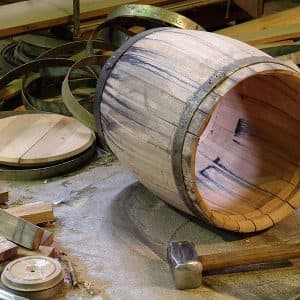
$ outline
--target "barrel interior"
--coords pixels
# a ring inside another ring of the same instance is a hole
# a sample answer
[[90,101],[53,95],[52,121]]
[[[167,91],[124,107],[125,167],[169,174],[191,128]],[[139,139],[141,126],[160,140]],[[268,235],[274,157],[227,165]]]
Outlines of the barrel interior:
[[194,167],[196,186],[196,195],[200,204],[205,207],[212,218],[222,220],[228,219],[243,222],[252,222],[257,231],[266,228],[284,218],[294,210],[296,202],[291,200],[299,185],[300,143],[300,79],[292,74],[275,72],[259,74],[248,78],[239,83],[224,95],[219,101],[210,117],[209,121],[200,136],[195,153]]

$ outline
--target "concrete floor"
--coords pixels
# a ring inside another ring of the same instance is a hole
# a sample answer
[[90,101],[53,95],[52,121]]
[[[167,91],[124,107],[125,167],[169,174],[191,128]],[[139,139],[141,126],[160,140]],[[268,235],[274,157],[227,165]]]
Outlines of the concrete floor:
[[26,203],[40,201],[50,201],[65,200],[55,208],[56,224],[54,228],[55,239],[72,261],[80,282],[80,287],[69,291],[61,299],[114,299],[118,300],[159,299],[193,300],[201,299],[300,299],[300,260],[295,260],[289,264],[273,265],[273,269],[267,268],[263,270],[253,267],[252,271],[240,273],[211,274],[205,277],[202,287],[188,291],[176,291],[165,258],[166,246],[169,240],[192,240],[196,245],[199,253],[210,253],[268,245],[284,241],[300,241],[300,211],[266,232],[254,235],[243,235],[221,231],[186,217],[166,205],[142,186],[130,172],[123,169],[117,161],[110,162],[107,158],[97,160],[78,172],[46,181],[26,182],[0,182],[10,190],[11,203],[16,201]]

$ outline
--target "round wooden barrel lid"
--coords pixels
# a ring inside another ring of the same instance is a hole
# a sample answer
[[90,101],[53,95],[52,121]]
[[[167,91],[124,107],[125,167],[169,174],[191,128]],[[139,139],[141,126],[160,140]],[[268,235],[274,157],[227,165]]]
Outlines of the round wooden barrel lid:
[[7,287],[13,290],[25,292],[30,292],[41,291],[52,288],[58,285],[63,281],[64,277],[64,272],[60,263],[54,259],[48,257],[36,256],[28,256],[13,261],[7,265],[3,272],[1,276],[2,283]]
[[51,164],[68,159],[76,155],[81,153],[90,147],[93,143],[95,139],[94,132],[82,124],[76,119],[62,115],[54,114],[36,113],[38,114],[28,114],[18,115],[0,119],[0,131],[1,135],[0,144],[0,163],[5,165],[24,166],[38,166]]

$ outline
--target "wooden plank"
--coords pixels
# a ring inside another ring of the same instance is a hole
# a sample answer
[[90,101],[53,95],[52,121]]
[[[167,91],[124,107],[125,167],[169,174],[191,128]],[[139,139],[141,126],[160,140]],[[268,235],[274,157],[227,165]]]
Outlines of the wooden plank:
[[229,27],[221,30],[216,31],[216,33],[226,35],[247,42],[251,44],[258,44],[266,43],[288,39],[298,37],[300,36],[300,6],[281,12],[250,21],[234,26]]
[[268,15],[280,12],[281,11],[287,10],[291,8],[299,6],[299,1],[291,0],[277,1],[279,0],[267,0],[265,1],[264,10],[264,15]]
[[0,208],[0,234],[9,240],[17,244],[29,249],[36,249],[40,246],[42,236],[44,231],[40,228],[26,221],[12,215],[8,213],[4,210]]
[[246,34],[242,36],[239,36],[233,37],[254,46],[258,44],[266,43],[270,43],[284,40],[289,39],[295,39],[300,37],[300,21],[299,24],[295,24],[279,26],[267,29],[257,32],[251,32]]
[[258,17],[262,16],[264,9],[264,0],[234,0],[235,3],[241,8],[254,18],[258,18]]
[[17,251],[17,255],[20,256],[40,256],[55,257],[55,248],[50,246],[46,246],[40,245],[38,249],[35,251],[29,250],[22,247],[19,247]]
[[13,243],[4,238],[5,237],[0,236],[0,263],[11,258],[15,257],[17,254],[18,246]]
[[4,190],[0,188],[0,204],[5,204],[7,201],[8,203],[9,195],[8,191],[4,191]]
[[173,3],[173,1],[169,4],[164,5],[163,8],[174,11],[178,12],[192,9],[197,8],[203,6],[224,2],[224,0],[204,0],[200,1],[190,0],[184,0],[186,1],[182,1],[175,3]]
[[19,217],[33,224],[38,224],[42,223],[51,222],[55,220],[54,214],[53,211],[53,203],[51,202],[39,202],[35,203],[25,204],[23,205],[14,207],[6,209],[6,213],[7,212],[17,217]]
[[[66,0],[55,0],[47,1],[33,0],[31,1],[24,1],[7,5],[1,7],[0,18],[0,37],[5,37],[20,34],[26,32],[47,28],[60,25],[72,24],[73,6],[72,1]],[[135,1],[113,0],[104,0],[100,1],[96,0],[86,0],[81,2],[80,12],[81,10],[80,19],[82,21],[105,16],[112,8],[126,3],[147,4],[161,5],[169,3],[171,2],[168,0],[141,0]]]

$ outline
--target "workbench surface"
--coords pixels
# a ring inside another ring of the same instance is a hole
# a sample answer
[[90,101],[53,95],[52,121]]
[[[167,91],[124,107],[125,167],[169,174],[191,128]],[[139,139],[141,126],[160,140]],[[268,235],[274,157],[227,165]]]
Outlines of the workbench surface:
[[103,164],[102,160],[97,160],[82,170],[65,177],[35,182],[6,182],[0,181],[0,185],[6,187],[10,192],[10,202],[19,201],[26,203],[41,201],[51,201],[66,200],[55,208],[57,219],[55,230],[55,239],[71,259],[80,282],[80,288],[69,291],[62,299],[102,299],[106,300],[173,299],[179,300],[210,299],[294,299],[300,298],[300,260],[295,260],[289,263],[273,265],[273,269],[267,268],[260,270],[254,266],[250,272],[221,274],[210,274],[204,277],[203,286],[195,290],[183,291],[175,291],[169,268],[165,260],[167,241],[172,240],[189,240],[195,243],[199,254],[213,253],[276,244],[282,242],[300,242],[300,211],[285,220],[268,231],[252,235],[244,235],[221,231],[202,223],[197,223],[169,207],[142,186],[130,172],[123,169],[117,161],[109,162],[109,166]]

